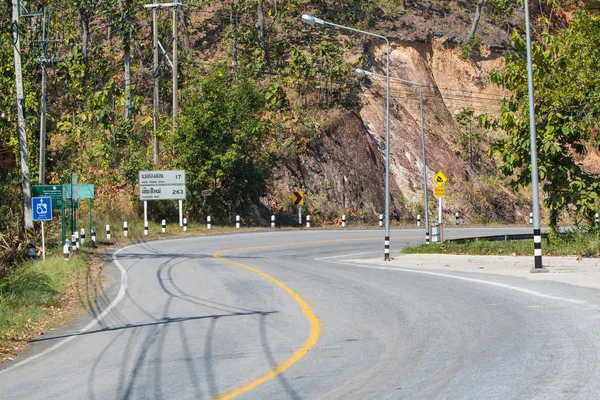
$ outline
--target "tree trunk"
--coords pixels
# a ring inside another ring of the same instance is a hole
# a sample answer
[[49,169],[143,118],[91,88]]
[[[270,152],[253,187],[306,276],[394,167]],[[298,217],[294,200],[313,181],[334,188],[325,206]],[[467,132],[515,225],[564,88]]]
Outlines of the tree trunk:
[[478,0],[476,7],[476,11],[472,26],[470,31],[466,38],[463,41],[463,43],[467,43],[471,41],[473,38],[475,34],[481,15],[481,11],[484,0]]
[[270,70],[271,65],[270,64],[270,54],[269,45],[266,39],[265,30],[264,4],[264,0],[259,0],[257,7],[257,11],[258,23],[259,27],[258,31],[259,47],[263,50],[265,66]]
[[185,7],[179,7],[180,19],[184,29],[183,40],[184,49],[187,51],[190,49],[189,29],[189,23],[185,9]]
[[89,37],[89,29],[90,15],[90,11],[86,9],[85,5],[83,4],[83,0],[77,0],[77,8],[79,13],[80,19],[81,36],[82,44],[82,53],[84,57],[87,57],[87,52]]
[[130,5],[130,0],[119,0],[119,5],[123,19],[122,23],[123,33],[123,50],[125,87],[126,107],[125,115],[127,119],[131,119],[132,115],[131,108],[132,108],[131,101],[132,97],[131,96],[131,46],[130,19],[127,12]]
[[89,37],[89,18],[88,18],[82,14],[81,15],[80,21],[81,31],[82,49],[82,53],[84,57],[87,57],[87,52]]
[[238,30],[237,32],[238,26],[238,17],[236,8],[234,3],[232,0],[231,4],[230,17],[230,22],[233,26],[234,32],[233,37],[232,60],[233,64],[234,74],[237,78],[238,58],[238,53],[237,38]]

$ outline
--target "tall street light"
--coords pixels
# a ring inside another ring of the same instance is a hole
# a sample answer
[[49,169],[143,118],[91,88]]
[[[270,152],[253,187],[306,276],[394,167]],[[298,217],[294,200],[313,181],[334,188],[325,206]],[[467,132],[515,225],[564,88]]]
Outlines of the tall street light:
[[[411,85],[417,86],[419,91],[420,115],[420,123],[422,143],[423,178],[424,190],[424,206],[425,218],[426,244],[429,244],[429,228],[427,190],[427,174],[425,150],[424,120],[423,113],[423,108],[422,85],[421,83],[411,81],[398,78],[390,77],[389,80],[396,81]],[[358,68],[354,72],[360,76],[365,76],[370,77],[372,76],[386,78],[384,75],[378,74]]]
[[385,40],[386,44],[386,126],[386,130],[385,134],[386,138],[386,148],[385,191],[385,213],[384,211],[385,224],[384,261],[389,261],[390,257],[389,242],[390,244],[389,221],[389,199],[390,195],[389,180],[390,170],[389,165],[390,161],[389,130],[389,115],[390,93],[390,46],[389,41],[386,37],[376,34],[328,22],[304,13],[301,18],[302,21],[312,26],[316,25],[327,25],[338,28],[375,37]]
[[536,135],[534,96],[531,45],[529,9],[529,1],[525,0],[526,37],[527,47],[528,86],[529,108],[530,138],[531,165],[532,185],[532,198],[534,250],[534,268],[529,272],[548,272],[542,265],[541,231],[540,222],[539,197]]

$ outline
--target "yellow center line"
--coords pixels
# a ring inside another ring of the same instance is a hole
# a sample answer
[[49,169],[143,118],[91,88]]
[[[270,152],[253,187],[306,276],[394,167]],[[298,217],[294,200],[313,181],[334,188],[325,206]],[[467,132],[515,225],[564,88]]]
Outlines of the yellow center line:
[[[355,239],[339,239],[278,244],[238,248],[218,251],[213,254],[213,257],[219,260],[245,269],[260,275],[271,281],[286,291],[300,306],[305,316],[310,324],[310,333],[308,338],[302,346],[290,357],[274,367],[263,376],[228,392],[217,396],[213,400],[228,400],[248,391],[279,375],[301,359],[315,346],[319,339],[321,331],[319,320],[306,302],[293,290],[277,279],[257,269],[222,257],[221,254],[239,251],[275,248],[280,247],[306,245],[326,243],[334,243],[354,241],[365,241],[382,240],[379,238],[359,238]],[[410,237],[403,237],[407,239]]]

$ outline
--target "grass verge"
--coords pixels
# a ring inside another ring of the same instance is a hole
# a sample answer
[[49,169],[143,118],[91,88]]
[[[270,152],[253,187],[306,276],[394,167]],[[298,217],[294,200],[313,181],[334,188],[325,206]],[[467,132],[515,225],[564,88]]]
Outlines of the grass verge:
[[91,263],[92,249],[82,248],[65,263],[60,249],[55,248],[49,251],[46,261],[41,260],[29,261],[0,278],[0,362],[5,362],[15,358],[20,350],[25,348],[31,339],[59,326],[70,323],[77,317],[86,313],[89,309],[90,300],[93,300],[102,286],[97,283],[101,280],[99,268]]
[[[533,254],[533,240],[519,240],[497,241],[473,240],[459,244],[449,241],[442,244],[433,244],[427,245],[423,244],[404,248],[403,252],[407,254],[445,254],[468,255],[523,255],[525,256]],[[550,256],[563,256],[596,257],[600,257],[600,229],[596,228],[588,229],[580,228],[561,233],[557,239],[551,241],[544,239],[542,245],[543,254]]]

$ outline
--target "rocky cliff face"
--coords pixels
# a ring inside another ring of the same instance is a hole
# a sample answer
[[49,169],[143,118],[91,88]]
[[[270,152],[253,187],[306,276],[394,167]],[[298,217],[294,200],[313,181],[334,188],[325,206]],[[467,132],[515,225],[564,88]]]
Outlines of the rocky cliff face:
[[[489,83],[490,70],[502,67],[502,58],[489,53],[476,61],[459,59],[459,49],[446,49],[440,40],[425,48],[392,43],[390,59],[390,75],[394,78],[421,83],[423,92],[423,113],[425,136],[426,180],[430,217],[437,215],[438,200],[433,197],[433,177],[440,169],[448,178],[446,185],[445,214],[449,221],[458,210],[467,222],[475,223],[499,221],[522,222],[526,220],[519,197],[503,188],[494,172],[491,176],[474,171],[460,154],[458,128],[454,121],[454,114],[471,104],[477,114],[484,113],[497,114],[503,91]],[[385,78],[373,77],[362,80],[360,97],[361,105],[359,111],[341,113],[319,138],[310,142],[306,151],[298,156],[293,163],[284,163],[277,168],[273,184],[275,193],[279,194],[277,203],[284,204],[290,188],[305,189],[308,209],[314,214],[331,219],[344,213],[362,219],[374,219],[383,210],[385,165],[385,97],[386,89]],[[405,82],[391,81],[390,124],[391,218],[412,224],[417,214],[423,214],[424,196],[423,162],[420,118],[419,87]],[[370,50],[374,56],[373,73],[385,75],[385,46],[373,46]],[[489,171],[496,170],[490,159]]]

